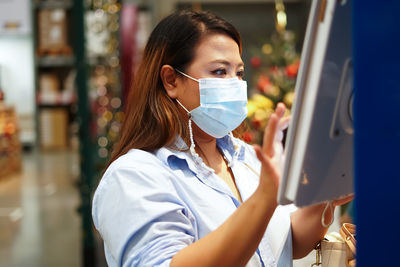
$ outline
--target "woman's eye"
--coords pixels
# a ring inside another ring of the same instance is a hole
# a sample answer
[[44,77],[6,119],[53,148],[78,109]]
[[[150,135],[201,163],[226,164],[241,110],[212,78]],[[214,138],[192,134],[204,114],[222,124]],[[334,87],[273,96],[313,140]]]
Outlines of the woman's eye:
[[212,74],[219,76],[227,75],[226,74],[226,70],[224,69],[219,69],[212,71]]
[[237,77],[242,78],[244,77],[244,71],[239,71],[236,73]]

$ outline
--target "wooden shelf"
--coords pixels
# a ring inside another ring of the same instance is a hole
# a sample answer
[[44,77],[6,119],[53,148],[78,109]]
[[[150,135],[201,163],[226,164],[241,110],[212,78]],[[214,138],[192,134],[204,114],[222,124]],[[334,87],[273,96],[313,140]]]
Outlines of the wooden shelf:
[[73,56],[68,56],[59,55],[55,56],[37,56],[36,58],[36,62],[37,66],[42,67],[56,67],[73,66],[75,63],[75,57]]
[[54,1],[34,1],[32,5],[33,5],[34,8],[41,9],[50,9],[61,8],[68,9],[72,8],[73,4],[73,1],[71,0],[56,1],[52,0]]
[[37,106],[39,108],[68,108],[75,103],[70,102],[72,103],[38,103]]

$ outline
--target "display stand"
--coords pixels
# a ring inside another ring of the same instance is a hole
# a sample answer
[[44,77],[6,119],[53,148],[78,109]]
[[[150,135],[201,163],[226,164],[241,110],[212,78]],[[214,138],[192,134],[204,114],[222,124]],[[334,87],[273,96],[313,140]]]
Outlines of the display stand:
[[389,0],[382,3],[370,0],[354,0],[353,4],[354,76],[354,85],[355,95],[354,99],[355,155],[355,187],[356,191],[355,204],[355,210],[357,229],[357,266],[396,266],[398,261],[396,257],[398,250],[397,240],[400,235],[400,230],[397,215],[399,210],[398,199],[400,184],[399,164],[400,138],[399,108],[400,98],[400,79],[398,63],[400,59],[399,47],[400,39],[398,27],[399,23],[400,1],[394,0]]
[[72,26],[71,21],[73,1],[63,1],[37,0],[33,2],[33,12],[35,65],[37,120],[38,143],[41,149],[47,150],[60,149],[66,149],[70,147],[70,143],[73,132],[70,131],[71,125],[74,121],[74,107],[76,100],[74,85],[76,72],[75,63],[75,55],[72,46],[73,41],[72,34]]

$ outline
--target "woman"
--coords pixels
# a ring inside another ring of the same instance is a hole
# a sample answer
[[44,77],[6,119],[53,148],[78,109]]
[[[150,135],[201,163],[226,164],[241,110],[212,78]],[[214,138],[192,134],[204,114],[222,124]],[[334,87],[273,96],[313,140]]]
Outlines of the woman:
[[[242,79],[244,68],[241,58],[241,40],[238,32],[231,24],[209,13],[184,11],[170,15],[159,23],[150,36],[127,103],[126,117],[119,142],[116,146],[111,162],[96,191],[93,202],[93,217],[95,225],[104,240],[106,259],[110,266],[292,266],[292,257],[297,258],[307,255],[324,235],[327,230],[320,225],[324,204],[297,210],[291,214],[286,207],[278,207],[276,201],[281,153],[278,136],[285,123],[283,116],[286,108],[281,103],[272,115],[266,128],[263,147],[251,147],[233,136],[239,132],[237,128],[246,116],[247,86]],[[333,216],[328,210],[325,220],[330,220]]]

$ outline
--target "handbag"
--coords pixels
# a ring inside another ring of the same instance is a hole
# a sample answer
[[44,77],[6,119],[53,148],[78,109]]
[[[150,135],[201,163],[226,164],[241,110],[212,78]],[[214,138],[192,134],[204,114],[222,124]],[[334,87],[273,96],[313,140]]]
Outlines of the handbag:
[[310,266],[333,267],[355,267],[356,261],[355,257],[356,255],[356,244],[355,233],[356,229],[354,224],[344,223],[340,229],[339,233],[335,232],[329,233],[325,235],[324,239],[320,241],[316,248],[316,262]]
[[356,233],[356,227],[354,224],[348,223],[343,223],[343,224],[340,230],[340,234],[346,244],[348,262],[350,267],[354,267],[356,263],[356,237],[355,239]]

